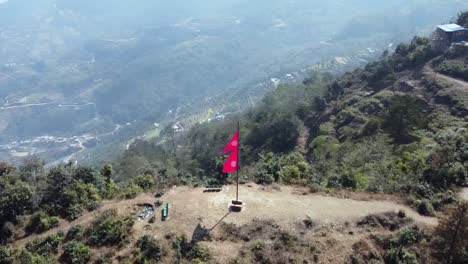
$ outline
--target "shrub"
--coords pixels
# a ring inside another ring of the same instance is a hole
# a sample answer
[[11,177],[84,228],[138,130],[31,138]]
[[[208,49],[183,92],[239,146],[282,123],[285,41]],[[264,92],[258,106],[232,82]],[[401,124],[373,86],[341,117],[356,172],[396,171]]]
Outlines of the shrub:
[[400,233],[400,235],[398,240],[398,244],[402,246],[408,246],[419,243],[419,242],[423,240],[424,236],[424,235],[420,229],[416,226],[412,227],[403,229]]
[[63,242],[64,238],[64,234],[62,233],[58,233],[46,237],[42,239],[36,239],[26,244],[26,248],[29,252],[37,254],[43,256],[49,256],[57,254],[59,249],[60,244]]
[[30,218],[29,222],[26,227],[27,232],[32,233],[40,233],[48,230],[59,225],[59,219],[56,217],[52,217],[45,213],[41,211],[36,213]]
[[197,261],[208,262],[211,258],[211,254],[208,247],[198,244],[194,246],[189,253],[189,258],[193,261]]
[[143,175],[136,177],[133,182],[135,183],[134,184],[140,187],[140,188],[144,190],[148,190],[154,187],[155,183],[154,179],[152,176],[148,175]]
[[158,244],[156,240],[149,235],[145,235],[138,240],[137,245],[140,250],[140,256],[138,257],[139,261],[137,262],[142,263],[147,263],[144,261],[149,260],[159,261],[161,260],[163,256],[163,252],[162,247]]
[[173,247],[176,253],[176,257],[179,261],[184,257],[185,257],[190,253],[191,249],[191,245],[188,241],[185,235],[181,235],[183,236],[178,236],[174,239],[173,243]]
[[62,257],[62,259],[65,263],[70,264],[83,264],[88,263],[91,257],[92,253],[90,248],[81,242],[75,241],[71,241],[64,246],[64,251]]
[[422,200],[424,201],[419,202],[417,209],[418,213],[425,216],[433,216],[435,215],[435,211],[431,203],[427,200]]
[[68,231],[65,238],[68,241],[72,240],[76,240],[82,237],[84,231],[84,227],[80,225],[73,225]]
[[8,243],[13,238],[15,231],[15,227],[13,223],[7,221],[7,222],[4,223],[0,231],[0,244],[4,243]]
[[16,262],[13,263],[21,263],[21,264],[25,263],[32,264],[49,264],[53,263],[51,258],[48,256],[43,256],[36,254],[34,254],[25,249],[22,249],[19,253],[16,258]]
[[435,210],[439,211],[448,206],[456,204],[459,198],[458,197],[457,193],[456,193],[452,191],[446,191],[448,192],[439,193],[433,196],[431,200],[431,202]]
[[464,62],[460,61],[443,61],[438,67],[438,71],[444,74],[453,76],[454,77],[463,79],[468,82],[468,67]]
[[418,262],[417,258],[415,254],[402,247],[397,247],[399,248],[392,248],[385,253],[384,259],[385,263],[390,264],[418,264]]
[[154,203],[156,207],[159,207],[163,205],[163,202],[160,200],[158,200]]
[[261,184],[270,184],[281,179],[281,169],[280,160],[278,156],[271,152],[264,155],[260,155],[260,160],[257,165],[255,177],[256,183]]
[[9,246],[0,246],[0,264],[11,264],[13,263],[13,259],[11,249]]
[[108,246],[119,245],[126,241],[129,234],[134,223],[133,219],[129,216],[118,216],[116,210],[108,210],[103,213],[94,223],[91,231],[90,242],[95,245],[102,246]]
[[315,224],[313,220],[310,216],[306,216],[308,217],[304,220],[303,221],[304,225],[308,228],[312,228]]
[[101,198],[98,190],[93,184],[89,183],[88,184],[81,182],[75,182],[67,188],[66,188],[63,194],[63,198],[65,202],[67,210],[66,211],[66,215],[69,219],[73,220],[79,217],[84,209],[91,211],[96,209]]
[[130,184],[130,185],[123,189],[123,197],[126,199],[134,199],[138,194],[142,192],[142,189],[138,186],[134,184]]
[[112,258],[109,256],[102,256],[98,258],[95,262],[95,264],[112,264]]
[[253,246],[252,249],[254,251],[259,251],[264,249],[265,247],[265,243],[262,241],[256,241]]

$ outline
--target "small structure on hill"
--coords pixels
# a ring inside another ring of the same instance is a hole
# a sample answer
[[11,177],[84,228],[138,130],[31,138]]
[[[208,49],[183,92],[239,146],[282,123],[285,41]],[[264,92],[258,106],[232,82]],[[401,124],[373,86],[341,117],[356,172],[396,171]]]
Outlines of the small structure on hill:
[[432,36],[432,45],[435,50],[443,51],[449,48],[454,44],[468,42],[468,29],[465,28],[457,24],[447,24],[443,25],[439,25],[435,31]]

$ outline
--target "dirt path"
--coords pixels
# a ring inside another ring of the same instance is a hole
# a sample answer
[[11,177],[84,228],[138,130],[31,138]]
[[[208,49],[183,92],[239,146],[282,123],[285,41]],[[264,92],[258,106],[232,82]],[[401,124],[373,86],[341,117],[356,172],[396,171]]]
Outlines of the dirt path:
[[[220,193],[204,193],[201,188],[176,187],[168,191],[161,199],[165,203],[170,203],[170,219],[164,223],[160,221],[160,211],[156,210],[157,224],[150,225],[145,221],[137,221],[134,227],[134,236],[138,237],[149,232],[162,235],[168,232],[187,235],[190,239],[197,225],[210,229],[221,219],[228,223],[245,224],[249,223],[254,219],[271,219],[285,228],[294,228],[298,222],[302,222],[308,216],[320,223],[327,224],[331,223],[341,224],[345,222],[350,222],[371,214],[402,210],[406,211],[407,215],[419,223],[433,226],[437,224],[437,218],[423,217],[408,207],[392,201],[361,201],[325,196],[317,194],[306,194],[306,189],[291,187],[281,187],[281,190],[265,189],[261,186],[251,184],[241,186],[239,192],[240,197],[244,202],[244,210],[240,213],[228,213],[228,207],[231,201],[235,196],[235,186],[225,186]],[[47,232],[43,235],[54,233],[60,230],[65,231],[74,224],[89,225],[93,219],[103,211],[109,209],[116,209],[121,213],[129,214],[136,204],[149,203],[153,204],[156,200],[152,195],[143,194],[132,200],[105,202],[98,211],[88,213],[71,223],[65,223],[54,229]],[[16,243],[23,246],[30,238],[26,238]]]
[[433,69],[431,65],[432,63],[435,59],[434,59],[430,61],[424,66],[423,73],[423,74],[431,76],[437,78],[435,79],[440,79],[460,87],[460,88],[467,89],[468,89],[468,83],[462,80],[451,77],[437,72]]

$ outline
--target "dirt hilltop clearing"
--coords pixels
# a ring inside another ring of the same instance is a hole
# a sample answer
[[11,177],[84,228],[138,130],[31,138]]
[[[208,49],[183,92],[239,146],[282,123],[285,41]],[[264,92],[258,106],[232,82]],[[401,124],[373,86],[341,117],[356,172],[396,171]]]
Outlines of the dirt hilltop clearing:
[[[339,198],[309,193],[307,188],[284,186],[277,188],[268,188],[254,184],[241,185],[239,191],[240,199],[244,201],[244,210],[239,213],[229,213],[228,207],[231,201],[235,196],[235,186],[224,186],[221,192],[203,192],[204,188],[174,187],[169,190],[160,198],[156,198],[151,194],[142,194],[131,200],[105,201],[99,209],[85,214],[71,223],[64,222],[59,226],[39,236],[43,236],[60,231],[66,231],[72,226],[78,224],[86,226],[92,223],[96,216],[109,209],[115,209],[121,214],[131,214],[137,204],[153,204],[157,199],[170,204],[169,220],[161,222],[161,207],[156,209],[155,214],[157,221],[153,224],[149,224],[147,220],[136,220],[134,227],[133,236],[137,238],[149,232],[157,236],[162,236],[166,233],[186,234],[190,239],[198,225],[209,230],[221,220],[225,223],[233,223],[237,225],[249,224],[254,220],[272,220],[284,229],[293,229],[301,222],[308,217],[312,218],[314,222],[322,224],[342,224],[346,222],[352,222],[368,215],[402,210],[417,223],[434,227],[437,223],[437,218],[425,217],[420,215],[409,207],[390,200],[381,200],[367,201]],[[16,245],[23,245],[31,239],[31,237],[16,241]]]

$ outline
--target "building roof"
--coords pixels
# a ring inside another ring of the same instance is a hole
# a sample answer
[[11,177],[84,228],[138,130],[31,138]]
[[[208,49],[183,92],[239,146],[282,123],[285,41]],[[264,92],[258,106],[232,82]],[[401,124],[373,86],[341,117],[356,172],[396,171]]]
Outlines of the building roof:
[[464,30],[466,29],[461,26],[456,24],[446,24],[444,25],[439,25],[438,28],[446,32],[454,32]]

